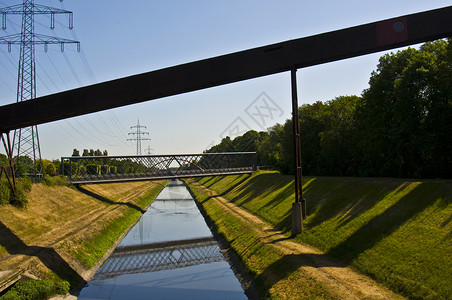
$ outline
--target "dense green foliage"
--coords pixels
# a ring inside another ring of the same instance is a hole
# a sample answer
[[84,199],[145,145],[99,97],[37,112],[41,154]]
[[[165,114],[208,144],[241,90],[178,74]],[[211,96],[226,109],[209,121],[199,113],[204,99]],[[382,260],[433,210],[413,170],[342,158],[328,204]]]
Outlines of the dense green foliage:
[[0,205],[5,204],[11,204],[18,207],[24,207],[29,203],[26,196],[26,192],[31,191],[31,180],[27,177],[23,177],[25,178],[20,178],[16,179],[16,187],[15,194],[11,189],[10,184],[6,178],[0,179]]
[[6,179],[1,179],[0,182],[0,205],[7,204],[11,203],[10,202],[11,190],[9,183]]
[[365,175],[409,177],[450,177],[452,141],[452,68],[452,46],[451,41],[440,40],[433,43],[427,43],[421,46],[419,50],[409,49],[392,54],[383,56],[380,60],[377,71],[373,73],[370,82],[370,88],[363,92],[363,101],[357,113],[357,127],[361,129],[359,133],[359,142],[361,149],[363,170]]
[[1,300],[34,300],[47,299],[51,296],[58,294],[66,294],[69,290],[69,284],[67,281],[55,280],[27,280],[16,284],[6,293],[0,297]]
[[[303,173],[309,175],[346,176],[373,176],[416,178],[451,178],[452,160],[452,83],[452,45],[450,41],[438,40],[421,46],[418,50],[411,48],[382,56],[376,70],[372,73],[368,88],[360,96],[341,96],[329,101],[303,105],[299,109]],[[276,124],[265,132],[250,131],[232,140],[227,137],[206,152],[257,151],[259,164],[277,169],[286,174],[293,174],[294,166],[293,152],[292,121],[288,120],[283,124]]]
[[55,176],[53,176],[45,175],[41,183],[48,186],[71,186],[71,184],[66,177],[61,175]]
[[[82,157],[83,156],[108,156],[108,151],[106,150],[102,151],[98,149],[96,150],[92,149],[88,150],[89,149],[83,149]],[[80,151],[77,149],[73,149],[72,157],[79,157],[80,155]]]
[[1,153],[0,154],[0,166],[5,166],[9,165],[8,159],[7,156]]
[[208,153],[231,152],[233,151],[238,152],[255,152],[259,147],[260,143],[268,137],[268,132],[259,132],[251,130],[233,140],[228,137],[223,139],[220,144],[213,146],[205,152]]
[[[308,216],[304,222],[304,232],[295,239],[308,243],[341,261],[351,265],[397,292],[414,299],[447,299],[452,293],[452,262],[449,258],[452,251],[451,223],[452,207],[452,182],[448,180],[428,180],[416,181],[399,179],[329,177],[305,177],[303,181],[304,196],[307,200]],[[294,184],[292,176],[286,176],[273,172],[261,172],[252,175],[240,175],[197,179],[201,183],[236,204],[259,216],[276,227],[290,232],[291,224],[291,204],[294,198]]]

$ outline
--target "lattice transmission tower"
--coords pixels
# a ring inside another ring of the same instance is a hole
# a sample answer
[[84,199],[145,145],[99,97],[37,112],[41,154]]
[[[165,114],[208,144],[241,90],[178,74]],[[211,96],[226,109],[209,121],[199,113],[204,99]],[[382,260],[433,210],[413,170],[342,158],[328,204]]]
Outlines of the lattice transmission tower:
[[[36,99],[36,66],[35,45],[43,45],[46,53],[50,44],[59,44],[61,47],[61,51],[64,51],[64,45],[68,43],[73,44],[77,44],[77,50],[80,51],[80,43],[77,41],[39,34],[35,33],[35,15],[50,15],[50,29],[55,29],[55,14],[64,14],[68,15],[69,21],[69,29],[73,29],[73,16],[72,12],[56,8],[35,4],[33,0],[23,0],[23,3],[3,8],[0,9],[2,16],[2,29],[6,31],[7,19],[7,15],[22,15],[21,33],[10,35],[0,37],[0,44],[7,44],[9,53],[12,45],[20,45],[20,51],[18,71],[17,98],[17,102]],[[16,169],[20,164],[25,165],[27,173],[31,173],[34,177],[42,174],[42,164],[37,162],[41,159],[40,146],[37,125],[29,127],[15,130],[13,137],[13,155],[15,155],[16,165]],[[19,157],[27,157],[30,159],[19,159]]]
[[141,148],[141,141],[144,140],[151,140],[150,138],[146,138],[142,136],[145,135],[149,135],[149,132],[145,132],[141,131],[142,128],[146,128],[148,127],[139,124],[139,118],[136,126],[132,126],[129,128],[133,129],[136,128],[136,130],[137,131],[128,133],[128,135],[132,135],[135,137],[133,138],[127,139],[127,141],[136,141],[137,143],[137,155],[142,155]]

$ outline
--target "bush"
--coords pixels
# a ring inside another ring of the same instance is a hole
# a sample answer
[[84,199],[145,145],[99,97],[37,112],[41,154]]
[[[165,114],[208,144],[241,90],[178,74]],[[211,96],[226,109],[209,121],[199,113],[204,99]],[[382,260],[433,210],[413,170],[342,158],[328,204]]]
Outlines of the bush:
[[105,175],[109,174],[109,166],[107,165],[102,165],[100,166],[101,170],[101,174],[103,175]]
[[0,205],[9,204],[10,202],[11,193],[11,189],[8,181],[6,180],[8,179],[1,179],[0,182]]
[[26,207],[28,203],[28,200],[25,193],[24,189],[17,187],[15,193],[11,193],[10,199],[10,203],[14,206],[21,207]]
[[47,175],[46,175],[42,181],[43,184],[49,186],[69,186],[70,184],[66,177],[61,175],[52,177]]
[[58,294],[66,294],[69,290],[70,285],[67,281],[55,280],[27,280],[16,284],[6,293],[0,298],[2,300],[18,300],[25,299],[23,300],[36,299],[47,299],[51,296]]
[[27,177],[23,177],[25,178],[16,179],[16,193],[12,192],[10,185],[7,179],[0,179],[0,205],[9,204],[19,207],[25,207],[28,203],[26,192],[31,191],[32,185],[31,180]]
[[112,174],[116,174],[117,172],[117,167],[115,166],[110,166],[109,169],[109,173]]
[[98,165],[94,164],[90,164],[86,165],[87,174],[92,175],[100,175],[100,167]]
[[17,189],[20,189],[27,192],[31,191],[32,186],[32,182],[30,178],[28,177],[22,177],[24,178],[16,179],[17,187]]

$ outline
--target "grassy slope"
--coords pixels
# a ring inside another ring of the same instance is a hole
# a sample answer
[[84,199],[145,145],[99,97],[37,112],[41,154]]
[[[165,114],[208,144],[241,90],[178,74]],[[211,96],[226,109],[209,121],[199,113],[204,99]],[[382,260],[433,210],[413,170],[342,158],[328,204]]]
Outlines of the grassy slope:
[[[215,225],[216,231],[228,241],[232,250],[240,257],[248,273],[252,275],[256,290],[260,295],[262,299],[341,299],[341,295],[322,282],[313,277],[302,268],[299,268],[300,262],[296,260],[297,255],[286,255],[279,249],[263,239],[259,234],[259,230],[263,230],[262,225],[253,224],[251,225],[240,218],[231,213],[212,198],[209,192],[202,188],[192,184],[191,179],[185,180],[189,185],[192,192],[196,198],[202,205],[203,209]],[[304,261],[307,265],[311,262]]]
[[[65,186],[52,187],[41,184],[35,184],[28,195],[29,203],[28,207],[21,209],[6,205],[0,206],[0,270],[31,267],[30,271],[41,278],[60,279],[69,281],[73,287],[80,278],[66,262],[71,262],[71,266],[77,265],[82,266],[82,272],[92,267],[115,242],[119,237],[141,214],[141,210],[151,202],[164,186],[161,182],[135,182],[131,183],[93,185],[83,187],[96,197]],[[29,262],[25,253],[36,258]]]
[[[308,216],[304,223],[305,232],[295,239],[313,245],[339,260],[348,263],[394,290],[411,298],[448,298],[452,293],[452,263],[450,256],[452,249],[452,180],[436,180],[414,181],[399,179],[357,178],[334,178],[330,177],[318,178],[305,177],[303,181],[304,194],[308,204]],[[289,230],[291,221],[289,213],[293,199],[293,178],[272,172],[260,172],[252,176],[242,175],[199,179],[199,182],[216,191],[224,197],[254,213],[277,227]]]
[[60,248],[64,249],[87,269],[92,268],[115,243],[119,238],[141,215],[150,202],[158,195],[165,185],[161,182],[143,182],[97,185],[85,186],[84,188],[96,195],[101,195],[107,202],[107,207],[119,205],[123,206],[122,213],[99,224],[101,226],[93,226],[92,235],[89,236],[83,235],[83,241],[75,245],[69,240],[62,243]]

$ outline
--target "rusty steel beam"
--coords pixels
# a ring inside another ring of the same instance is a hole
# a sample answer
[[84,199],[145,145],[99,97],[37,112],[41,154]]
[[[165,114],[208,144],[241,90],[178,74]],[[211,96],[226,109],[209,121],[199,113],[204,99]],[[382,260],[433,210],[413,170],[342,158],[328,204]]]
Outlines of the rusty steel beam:
[[0,107],[0,133],[11,130],[44,123],[123,106],[207,88],[320,64],[442,38],[452,36],[452,6],[367,24],[312,36],[243,51],[180,65],[63,92]]

